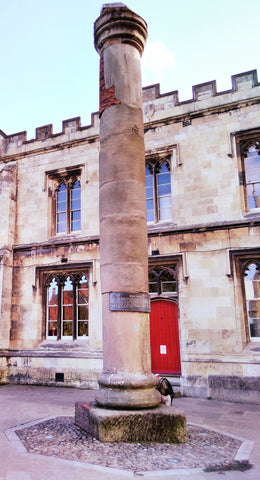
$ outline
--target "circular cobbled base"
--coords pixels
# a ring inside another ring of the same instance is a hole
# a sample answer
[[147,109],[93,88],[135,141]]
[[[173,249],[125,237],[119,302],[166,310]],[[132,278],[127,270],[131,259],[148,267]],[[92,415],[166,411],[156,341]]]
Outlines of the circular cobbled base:
[[19,427],[14,428],[13,430],[29,453],[44,455],[79,462],[86,464],[135,472],[151,472],[165,470],[174,470],[199,468],[208,471],[247,470],[251,467],[247,460],[241,457],[240,452],[245,439],[228,434],[223,434],[207,428],[192,424],[188,424],[188,441],[184,444],[134,443],[103,443],[97,440],[75,425],[73,417],[57,417],[43,420]]

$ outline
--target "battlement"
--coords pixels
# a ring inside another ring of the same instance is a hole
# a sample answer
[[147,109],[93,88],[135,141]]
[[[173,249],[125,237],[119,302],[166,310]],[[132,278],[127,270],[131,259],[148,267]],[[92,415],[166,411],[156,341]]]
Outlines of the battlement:
[[[256,69],[238,74],[231,76],[231,82],[232,88],[229,90],[218,92],[216,80],[211,81],[196,85],[192,87],[192,93],[193,95],[191,99],[180,102],[178,90],[167,93],[160,94],[160,84],[156,84],[144,87],[143,90],[144,124],[171,116],[185,117],[189,114],[227,104],[235,103],[252,98],[260,97],[260,84],[258,81]],[[56,145],[57,139],[60,144],[69,139],[81,138],[91,137],[98,137],[99,133],[99,114],[96,112],[91,114],[91,124],[87,126],[81,126],[81,117],[76,117],[62,121],[62,131],[58,133],[53,134],[53,125],[50,124],[36,128],[35,138],[27,141],[27,132],[25,131],[7,135],[0,129],[0,135],[3,139],[2,154],[6,155],[13,154],[15,149],[20,150],[23,145],[36,149],[36,142],[44,142],[52,140]]]
[[32,147],[32,149],[37,148],[36,142],[43,142],[52,140],[55,143],[62,143],[69,140],[69,139],[74,140],[76,134],[77,138],[81,136],[85,138],[86,136],[86,131],[88,131],[88,137],[97,137],[99,133],[99,112],[91,113],[91,124],[86,126],[81,126],[81,118],[77,117],[64,120],[62,123],[62,131],[58,133],[53,133],[53,125],[50,124],[35,128],[35,138],[27,140],[27,132],[25,131],[20,132],[9,135],[7,135],[0,129],[0,134],[3,138],[3,142],[2,153],[7,154],[13,154],[12,149],[18,149],[23,146]]
[[191,118],[212,112],[219,112],[223,109],[234,107],[249,101],[255,102],[259,102],[260,94],[260,83],[258,83],[257,74],[256,70],[250,71],[231,76],[232,88],[228,90],[217,92],[217,84],[215,80],[196,85],[192,87],[192,99],[179,102],[179,94],[177,90],[167,93],[160,94],[160,84],[148,86],[143,89],[143,96],[144,102],[143,106],[144,120],[144,124],[148,123],[166,120],[173,117],[176,121],[182,121],[184,126],[190,123]]
[[192,102],[207,98],[211,98],[215,96],[224,95],[237,92],[242,91],[249,88],[254,88],[260,85],[258,82],[257,74],[257,70],[253,70],[251,71],[245,72],[231,76],[232,89],[225,91],[217,92],[217,85],[216,80],[210,81],[200,84],[196,85],[192,87],[193,96],[192,99],[179,102],[179,94],[178,90],[172,92],[161,94],[160,91],[160,85],[158,84],[147,86],[143,88],[143,97],[144,103],[149,102],[162,97],[172,96],[174,101],[174,105],[177,106],[188,102]]

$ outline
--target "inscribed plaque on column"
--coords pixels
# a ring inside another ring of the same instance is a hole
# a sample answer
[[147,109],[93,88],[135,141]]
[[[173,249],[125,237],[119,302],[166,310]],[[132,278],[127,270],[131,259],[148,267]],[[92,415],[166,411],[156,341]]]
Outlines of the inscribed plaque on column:
[[126,311],[139,312],[150,313],[150,299],[149,294],[141,293],[116,292],[110,292],[109,297],[109,307],[110,311]]

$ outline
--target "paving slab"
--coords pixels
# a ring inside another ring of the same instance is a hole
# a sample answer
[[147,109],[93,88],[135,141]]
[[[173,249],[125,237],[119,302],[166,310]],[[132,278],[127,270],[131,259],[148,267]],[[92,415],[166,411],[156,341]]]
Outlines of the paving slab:
[[78,480],[85,479],[91,480],[102,479],[106,480],[143,477],[147,480],[168,478],[177,479],[193,478],[197,480],[219,480],[220,475],[227,480],[260,480],[260,460],[259,456],[260,442],[260,413],[259,405],[250,405],[189,398],[174,399],[174,406],[186,413],[188,424],[196,424],[201,428],[211,429],[221,434],[227,434],[232,438],[242,437],[241,448],[237,450],[235,461],[242,462],[246,457],[253,468],[244,471],[219,469],[218,471],[205,471],[205,468],[185,468],[138,472],[128,469],[108,468],[102,465],[93,465],[87,462],[83,463],[76,460],[67,460],[34,453],[29,453],[15,431],[24,429],[30,424],[30,428],[51,418],[64,417],[73,418],[76,402],[93,401],[95,397],[95,391],[89,390],[48,387],[6,385],[0,387],[0,480],[69,480],[73,477]]

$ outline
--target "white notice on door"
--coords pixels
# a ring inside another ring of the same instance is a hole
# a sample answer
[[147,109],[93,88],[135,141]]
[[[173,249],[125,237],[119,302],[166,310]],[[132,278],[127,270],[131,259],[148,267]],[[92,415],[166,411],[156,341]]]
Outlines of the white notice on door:
[[167,352],[166,345],[160,345],[160,354],[167,354]]

